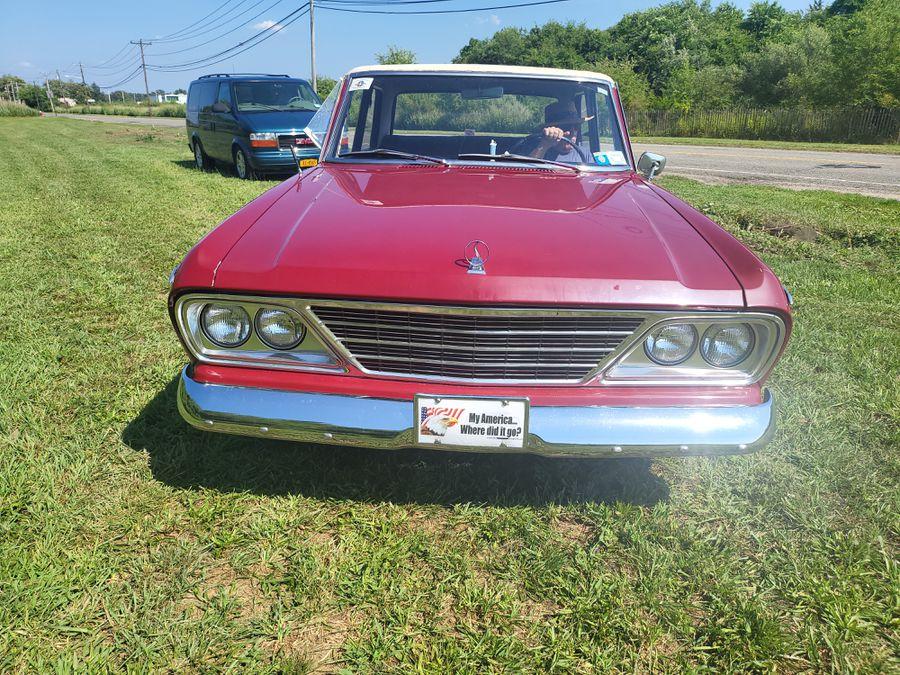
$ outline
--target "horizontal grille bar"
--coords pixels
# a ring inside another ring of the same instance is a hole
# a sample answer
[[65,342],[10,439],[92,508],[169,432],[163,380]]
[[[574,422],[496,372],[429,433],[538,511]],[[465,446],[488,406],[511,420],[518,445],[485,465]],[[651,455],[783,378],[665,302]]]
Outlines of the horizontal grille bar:
[[423,311],[322,305],[311,307],[312,311],[359,364],[369,371],[388,374],[469,379],[532,381],[580,381],[606,359],[642,322],[641,318],[606,315],[556,315],[552,313],[516,314],[475,312],[454,308],[443,311]]

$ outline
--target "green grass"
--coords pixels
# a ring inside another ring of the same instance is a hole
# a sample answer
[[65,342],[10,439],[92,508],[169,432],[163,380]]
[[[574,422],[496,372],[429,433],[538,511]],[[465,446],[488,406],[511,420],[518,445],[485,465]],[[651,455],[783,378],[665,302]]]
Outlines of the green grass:
[[897,237],[900,201],[759,187],[709,186],[671,177],[663,182],[751,243],[795,292],[797,325],[791,344],[771,383],[780,405],[780,427],[771,446],[752,456],[651,461],[552,461],[529,457],[374,451],[289,444],[207,434],[189,428],[175,412],[175,382],[185,358],[168,322],[166,275],[204,232],[273,183],[243,182],[224,174],[196,172],[180,131],[45,119],[0,121],[0,147],[13,147],[0,169],[0,671],[223,670],[258,672],[354,671],[497,672],[896,670],[900,617],[900,461],[900,327]]
[[697,145],[731,147],[763,148],[793,150],[872,153],[883,154],[900,154],[900,144],[861,144],[826,142],[808,142],[786,141],[752,140],[720,138],[668,137],[633,137],[632,142],[637,144],[682,145]]
[[80,105],[69,108],[60,109],[59,112],[79,114],[124,116],[145,116],[185,118],[185,105],[176,103],[152,103],[149,108],[146,103],[133,104],[112,102],[86,105]]
[[39,111],[32,108],[23,103],[12,101],[0,100],[0,117],[35,117],[40,115]]

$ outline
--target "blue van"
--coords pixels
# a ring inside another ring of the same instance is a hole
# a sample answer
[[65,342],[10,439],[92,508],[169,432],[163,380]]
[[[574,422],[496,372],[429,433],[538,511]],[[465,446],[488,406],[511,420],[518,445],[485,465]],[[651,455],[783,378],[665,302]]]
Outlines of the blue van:
[[321,104],[320,99],[306,80],[281,75],[259,74],[209,74],[190,83],[186,111],[186,128],[189,143],[198,169],[208,170],[217,162],[232,165],[240,178],[251,179],[266,173],[287,173],[298,170],[290,147],[295,148],[302,169],[317,165],[319,150],[302,131]]

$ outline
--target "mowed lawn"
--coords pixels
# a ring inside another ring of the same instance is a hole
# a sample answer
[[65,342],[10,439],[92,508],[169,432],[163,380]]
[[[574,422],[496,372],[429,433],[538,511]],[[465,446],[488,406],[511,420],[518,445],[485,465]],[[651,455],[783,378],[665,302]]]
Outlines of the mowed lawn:
[[202,234],[272,184],[196,171],[181,134],[173,130],[122,127],[74,120],[0,120],[0,509],[0,672],[135,670],[270,672],[500,672],[829,670],[897,672],[900,617],[900,203],[857,196],[737,186],[707,186],[684,179],[660,179],[748,242],[774,267],[796,296],[796,329],[788,351],[770,383],[780,407],[779,429],[770,447],[754,455],[719,458],[587,461],[311,446],[204,434],[184,424],[175,409],[176,379],[185,359],[166,312],[167,274]]

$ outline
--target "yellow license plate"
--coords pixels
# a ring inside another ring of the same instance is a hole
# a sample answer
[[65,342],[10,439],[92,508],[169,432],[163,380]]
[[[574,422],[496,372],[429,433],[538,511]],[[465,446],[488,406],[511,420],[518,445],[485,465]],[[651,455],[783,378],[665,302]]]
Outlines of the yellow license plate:
[[318,159],[300,159],[300,168],[307,168],[316,166],[318,163]]

